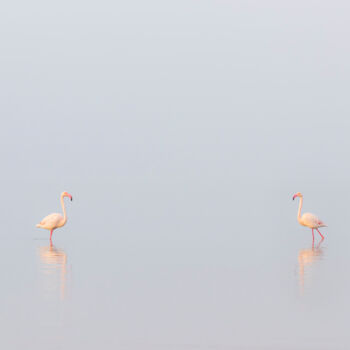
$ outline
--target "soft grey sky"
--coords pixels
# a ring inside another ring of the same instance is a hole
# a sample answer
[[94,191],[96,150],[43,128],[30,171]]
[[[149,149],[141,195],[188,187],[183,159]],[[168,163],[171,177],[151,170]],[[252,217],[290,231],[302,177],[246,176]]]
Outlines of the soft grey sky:
[[[349,82],[350,64],[348,2],[344,1],[146,1],[53,1],[8,1],[0,10],[0,105],[1,117],[0,138],[2,193],[0,238],[3,288],[0,292],[3,308],[1,324],[6,334],[0,342],[8,350],[30,345],[38,349],[94,349],[103,344],[104,349],[250,349],[348,349],[350,341],[346,331],[350,286],[345,272],[350,265],[347,248],[349,241],[345,221],[349,212]],[[298,253],[311,247],[311,233],[296,223],[297,204],[290,199],[297,190],[305,194],[305,209],[318,214],[328,225],[322,258],[306,268],[304,297],[299,296]],[[49,269],[39,252],[49,252],[46,232],[34,227],[43,216],[59,209],[59,194],[65,189],[75,197],[67,206],[69,220],[66,226],[54,234],[54,243],[67,260],[67,275],[63,278],[61,267],[48,278]],[[66,278],[67,297],[61,301],[57,292]]]

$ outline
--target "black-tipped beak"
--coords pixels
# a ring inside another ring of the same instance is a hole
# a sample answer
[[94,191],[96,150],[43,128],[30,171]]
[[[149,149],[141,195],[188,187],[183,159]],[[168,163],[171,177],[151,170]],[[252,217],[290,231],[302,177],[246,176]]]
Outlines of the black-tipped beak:
[[296,197],[292,197],[293,202],[295,198]]
[[71,202],[73,199],[72,195],[70,198]]

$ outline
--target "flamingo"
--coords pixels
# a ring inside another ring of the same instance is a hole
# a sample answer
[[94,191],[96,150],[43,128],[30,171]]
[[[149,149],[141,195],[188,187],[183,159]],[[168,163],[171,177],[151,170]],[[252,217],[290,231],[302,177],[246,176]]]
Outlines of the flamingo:
[[293,200],[297,197],[301,198],[300,199],[298,213],[297,219],[301,226],[306,226],[312,229],[313,240],[314,242],[314,230],[315,228],[322,238],[323,241],[324,237],[318,229],[318,228],[323,227],[327,227],[327,225],[320,220],[316,215],[309,213],[304,213],[301,217],[301,210],[303,202],[303,195],[299,192],[293,196]]
[[60,198],[61,203],[63,211],[63,217],[61,214],[57,213],[53,213],[45,217],[40,223],[36,225],[36,227],[45,229],[50,230],[50,242],[52,238],[53,231],[57,228],[64,226],[67,220],[66,212],[64,204],[64,197],[69,197],[72,202],[72,195],[66,192],[62,192]]

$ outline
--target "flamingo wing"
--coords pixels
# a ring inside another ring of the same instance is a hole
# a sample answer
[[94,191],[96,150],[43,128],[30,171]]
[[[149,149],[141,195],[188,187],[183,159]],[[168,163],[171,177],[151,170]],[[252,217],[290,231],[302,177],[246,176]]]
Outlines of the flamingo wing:
[[304,225],[309,227],[312,228],[316,228],[324,226],[326,226],[316,215],[309,213],[304,213],[301,218]]
[[40,227],[48,229],[52,229],[58,227],[59,225],[63,220],[63,218],[61,214],[57,213],[53,213],[45,217],[38,225]]

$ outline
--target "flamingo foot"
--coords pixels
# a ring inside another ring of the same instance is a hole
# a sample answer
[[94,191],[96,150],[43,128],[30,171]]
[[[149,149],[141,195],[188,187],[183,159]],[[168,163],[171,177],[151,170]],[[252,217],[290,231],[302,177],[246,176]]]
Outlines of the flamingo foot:
[[322,238],[323,241],[324,237],[318,229],[316,227],[317,232],[319,233]]

